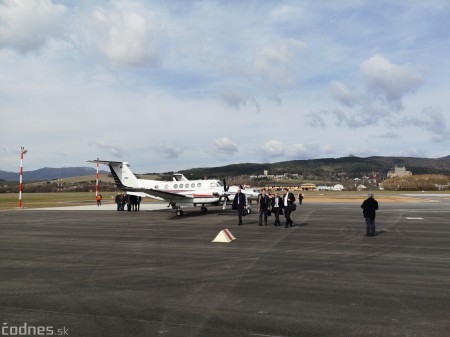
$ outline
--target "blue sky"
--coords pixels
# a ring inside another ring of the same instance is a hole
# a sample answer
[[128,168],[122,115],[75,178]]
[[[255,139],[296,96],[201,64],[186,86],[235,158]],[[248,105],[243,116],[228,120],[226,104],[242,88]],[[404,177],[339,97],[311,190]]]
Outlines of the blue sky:
[[325,1],[97,1],[2,0],[0,4],[0,170],[18,171],[20,147],[26,146],[25,171],[43,167],[88,166],[87,159],[127,160],[136,172],[157,172],[249,162],[274,162],[288,160],[348,156],[413,156],[434,158],[450,155],[449,94],[450,56],[450,4],[447,0],[414,1],[371,1],[357,0]]

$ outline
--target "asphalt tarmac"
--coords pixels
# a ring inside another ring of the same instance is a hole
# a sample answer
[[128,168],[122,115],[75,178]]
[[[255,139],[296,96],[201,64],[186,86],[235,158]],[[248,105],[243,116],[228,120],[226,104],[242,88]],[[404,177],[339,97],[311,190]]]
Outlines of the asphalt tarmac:
[[[168,210],[144,210],[140,212],[119,212],[106,208],[59,210],[16,210],[0,212],[0,323],[2,335],[40,335],[125,337],[130,336],[366,336],[412,336],[441,337],[450,335],[450,200],[445,199],[416,203],[381,204],[377,216],[377,237],[365,237],[365,227],[359,203],[305,203],[293,213],[294,227],[257,226],[258,216],[254,213],[244,218],[244,225],[238,228],[236,212],[212,207],[202,216],[198,209],[190,209],[180,218]],[[215,236],[226,227],[237,239],[230,243],[211,243]]]

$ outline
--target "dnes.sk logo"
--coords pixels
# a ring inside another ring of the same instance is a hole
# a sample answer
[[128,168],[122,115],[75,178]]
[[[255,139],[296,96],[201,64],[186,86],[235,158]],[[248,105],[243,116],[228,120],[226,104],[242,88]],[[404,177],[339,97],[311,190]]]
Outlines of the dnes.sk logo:
[[7,323],[3,323],[1,329],[1,336],[68,336],[68,329],[65,327],[60,328],[56,328],[52,326],[35,326],[24,323],[18,326],[14,325],[10,325]]

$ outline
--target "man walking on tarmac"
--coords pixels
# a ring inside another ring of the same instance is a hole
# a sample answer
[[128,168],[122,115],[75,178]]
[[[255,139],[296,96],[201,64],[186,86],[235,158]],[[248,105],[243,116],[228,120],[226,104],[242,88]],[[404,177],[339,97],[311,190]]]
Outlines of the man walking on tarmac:
[[293,193],[289,192],[289,188],[284,188],[283,203],[284,212],[286,220],[285,227],[285,228],[292,227],[293,223],[292,219],[290,217],[291,212],[294,210],[295,204],[295,198]]
[[374,198],[374,194],[369,192],[368,196],[370,196],[362,203],[361,207],[363,210],[363,215],[365,219],[366,225],[366,236],[376,236],[375,225],[376,210],[378,210],[378,203]]
[[242,225],[242,218],[244,210],[246,207],[246,196],[245,194],[241,192],[241,187],[238,187],[237,192],[235,195],[232,206],[232,210],[233,209],[238,211],[238,225]]

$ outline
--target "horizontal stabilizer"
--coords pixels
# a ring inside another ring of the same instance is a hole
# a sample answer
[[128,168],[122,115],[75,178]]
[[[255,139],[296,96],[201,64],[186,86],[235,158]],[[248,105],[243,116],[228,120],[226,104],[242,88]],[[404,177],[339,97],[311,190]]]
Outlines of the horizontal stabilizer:
[[100,160],[96,159],[98,160],[88,160],[87,162],[103,164],[108,166],[111,165],[125,164],[126,166],[128,163],[129,162],[115,161],[108,161]]

